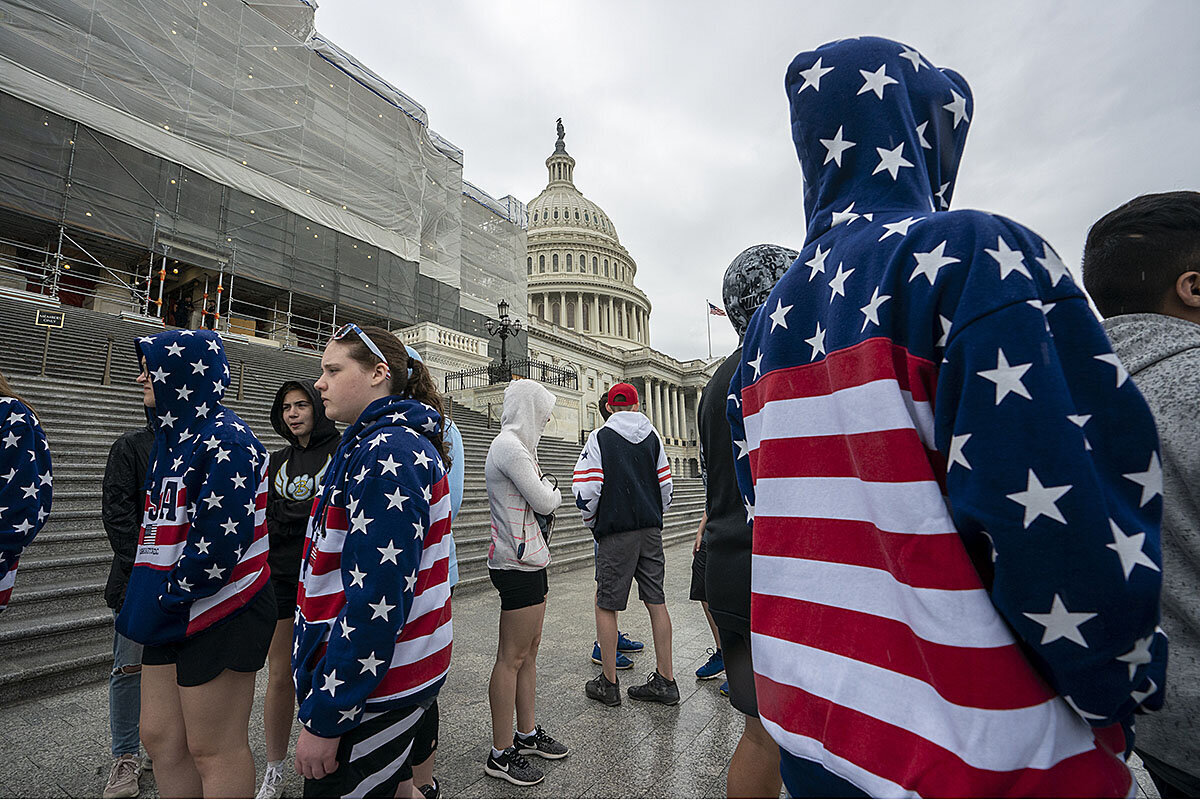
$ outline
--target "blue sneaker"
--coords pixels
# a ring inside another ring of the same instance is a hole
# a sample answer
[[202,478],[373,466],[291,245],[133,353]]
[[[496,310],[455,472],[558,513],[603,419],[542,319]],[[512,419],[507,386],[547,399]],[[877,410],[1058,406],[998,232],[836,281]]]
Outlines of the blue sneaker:
[[[618,670],[630,669],[634,666],[634,662],[622,653],[618,652],[616,656],[615,668]],[[594,642],[594,647],[592,653],[591,660],[598,665],[602,664],[601,651],[598,642]]]
[[643,642],[630,639],[626,634],[619,632],[617,646],[618,652],[628,653],[631,652],[641,652],[645,646]]
[[729,697],[729,684],[727,680],[721,684],[718,690],[720,695],[724,697]]
[[713,679],[720,676],[724,671],[723,657],[720,648],[714,651],[710,648],[707,652],[711,655],[706,663],[696,670],[695,674],[698,679],[704,680]]

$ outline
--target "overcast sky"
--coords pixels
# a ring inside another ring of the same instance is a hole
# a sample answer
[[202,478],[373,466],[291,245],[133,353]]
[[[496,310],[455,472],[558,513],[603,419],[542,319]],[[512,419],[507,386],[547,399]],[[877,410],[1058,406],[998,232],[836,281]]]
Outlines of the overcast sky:
[[[1200,2],[1012,2],[981,4],[954,2],[607,2],[393,2],[389,0],[322,0],[315,20],[320,31],[427,108],[431,128],[465,150],[464,177],[494,195],[532,200],[546,184],[545,158],[553,151],[555,118],[563,117],[578,188],[607,212],[639,269],[637,282],[652,301],[652,346],[680,359],[706,357],[705,298],[721,306],[721,278],[732,257],[749,245],[768,241],[801,249],[805,230],[800,171],[790,137],[783,74],[793,55],[833,39],[867,34],[891,37],[914,47],[936,65],[953,67],[966,77],[975,96],[975,111],[953,206],[979,208],[1013,217],[1049,240],[1076,272],[1086,230],[1100,215],[1140,193],[1200,187]],[[724,318],[711,319],[714,356],[731,351],[737,338]]]

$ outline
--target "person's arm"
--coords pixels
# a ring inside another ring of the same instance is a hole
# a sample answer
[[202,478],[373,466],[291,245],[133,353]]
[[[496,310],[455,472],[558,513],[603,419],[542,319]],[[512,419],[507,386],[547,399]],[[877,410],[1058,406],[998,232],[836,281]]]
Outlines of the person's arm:
[[188,503],[194,508],[183,552],[168,576],[161,600],[163,610],[177,612],[199,599],[213,595],[230,581],[231,573],[246,550],[254,542],[258,493],[260,485],[264,490],[265,505],[266,455],[261,453],[252,454],[245,444],[227,440],[199,448],[192,469],[203,478],[196,497]]
[[49,450],[44,435],[28,410],[14,402],[8,402],[0,414],[0,449],[0,519],[0,612],[6,607],[14,584],[18,562],[23,549],[29,545],[43,526],[50,512],[52,500],[52,474]]
[[507,448],[503,458],[499,460],[501,470],[515,486],[533,511],[539,514],[549,514],[555,511],[561,503],[561,492],[546,479],[542,477],[533,458],[523,446],[514,445]]
[[669,463],[666,453],[666,448],[661,436],[655,430],[655,434],[658,438],[659,452],[656,467],[661,497],[662,511],[665,516],[671,505],[673,497],[673,480]]
[[136,555],[140,528],[145,505],[145,492],[144,481],[139,480],[136,455],[132,437],[126,435],[119,438],[111,446],[104,474],[102,488],[102,521],[115,559],[124,566],[126,575],[132,569]]
[[708,513],[706,509],[701,518],[695,538],[693,548],[693,553],[699,552],[708,518]]
[[589,436],[581,453],[573,472],[572,490],[575,497],[576,505],[580,510],[583,522],[588,529],[594,528],[603,487],[604,475],[601,450],[595,430]]
[[993,603],[1020,640],[1045,679],[1089,722],[1098,727],[1121,721],[1139,707],[1161,707],[1166,657],[1166,639],[1157,629],[1161,580],[1160,524],[1162,509],[1156,426],[1144,400],[1117,360],[1083,297],[1074,296],[1045,309],[1020,301],[950,329],[934,405],[936,447],[947,458],[946,491],[955,526],[984,576]]
[[451,519],[455,518],[462,504],[465,478],[465,454],[462,436],[457,426],[452,421],[447,424],[446,431],[446,443],[451,459],[451,463],[448,473],[451,509]]
[[[361,481],[349,480],[346,490],[347,531],[339,559],[345,603],[333,627],[326,651],[314,667],[311,694],[301,702],[298,716],[305,729],[321,738],[336,738],[361,723],[361,714],[366,700],[386,676],[397,639],[407,621],[413,602],[422,551],[423,537],[429,525],[430,507],[421,486],[416,486],[410,473],[395,481],[391,476],[372,475]],[[320,555],[311,566],[309,580],[323,572]]]

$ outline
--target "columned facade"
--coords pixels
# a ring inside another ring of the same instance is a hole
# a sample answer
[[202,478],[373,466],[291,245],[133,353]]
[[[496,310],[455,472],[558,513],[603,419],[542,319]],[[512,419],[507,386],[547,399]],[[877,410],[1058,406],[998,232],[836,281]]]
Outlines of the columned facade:
[[581,434],[600,426],[601,392],[617,381],[633,382],[641,395],[642,408],[662,436],[673,471],[680,476],[699,475],[695,417],[699,394],[715,366],[700,361],[680,362],[649,347],[651,303],[634,281],[639,267],[620,242],[614,225],[602,208],[584,196],[574,185],[575,159],[567,153],[562,129],[554,151],[547,159],[548,184],[528,206],[528,245],[527,254],[529,355],[577,370],[583,399],[580,415]]

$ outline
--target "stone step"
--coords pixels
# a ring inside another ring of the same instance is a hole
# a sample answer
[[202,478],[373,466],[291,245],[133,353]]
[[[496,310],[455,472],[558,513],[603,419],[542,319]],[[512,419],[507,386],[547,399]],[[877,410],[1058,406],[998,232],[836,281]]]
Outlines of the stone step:
[[19,591],[14,593],[10,604],[2,616],[5,625],[21,626],[32,618],[78,611],[92,611],[105,606],[103,596],[107,575],[107,568],[102,578],[91,576],[85,579],[75,577],[30,587],[25,585],[23,569],[18,572]]

